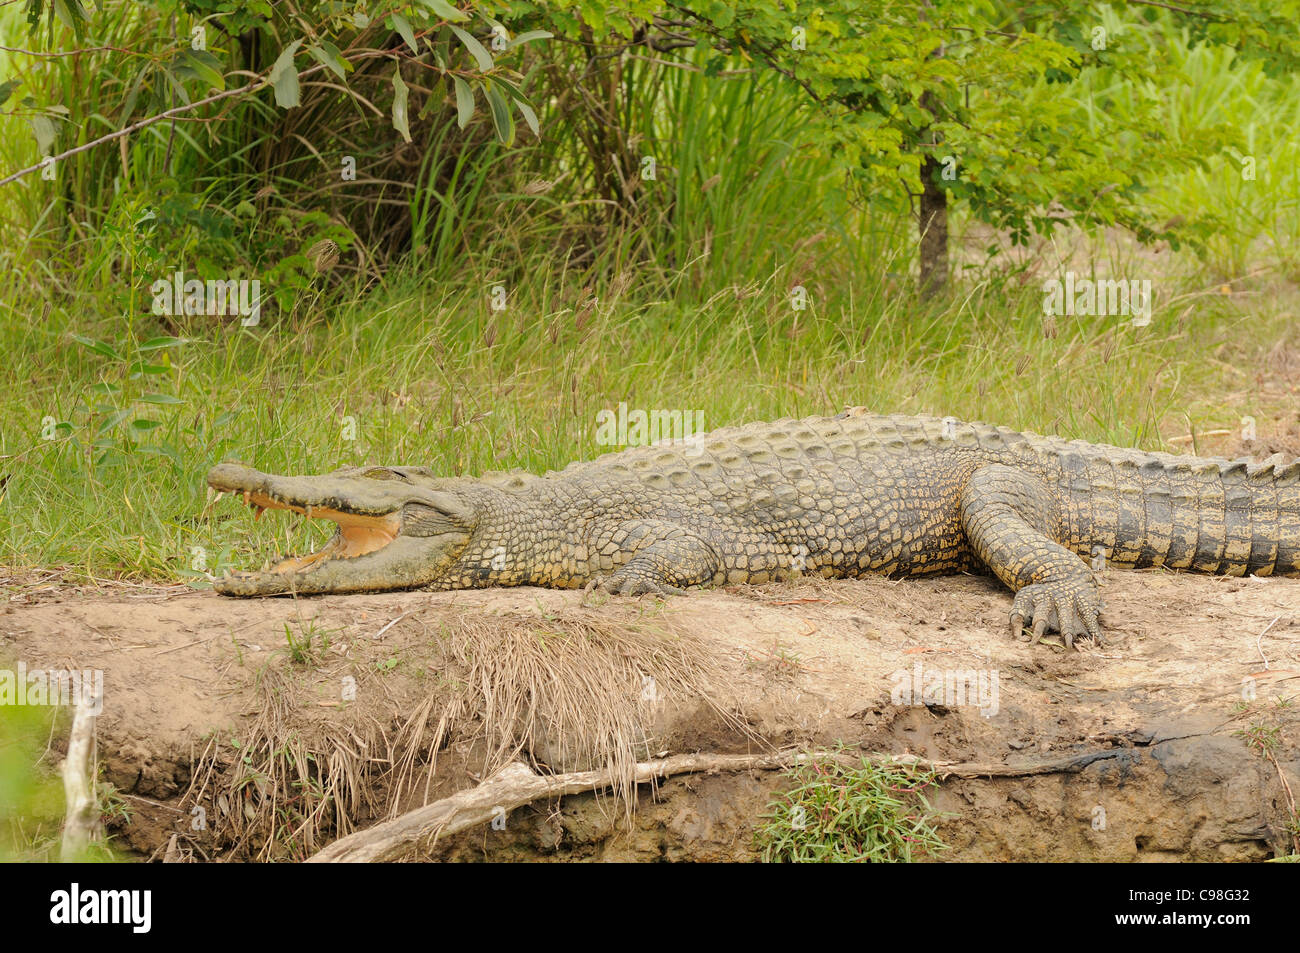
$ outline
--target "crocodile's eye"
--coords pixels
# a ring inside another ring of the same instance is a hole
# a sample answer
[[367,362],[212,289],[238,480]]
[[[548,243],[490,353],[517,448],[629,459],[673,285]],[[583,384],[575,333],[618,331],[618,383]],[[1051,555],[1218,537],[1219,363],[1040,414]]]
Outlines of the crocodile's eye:
[[376,480],[409,482],[405,476],[398,471],[391,468],[383,467],[375,467],[367,470],[362,474],[363,477]]

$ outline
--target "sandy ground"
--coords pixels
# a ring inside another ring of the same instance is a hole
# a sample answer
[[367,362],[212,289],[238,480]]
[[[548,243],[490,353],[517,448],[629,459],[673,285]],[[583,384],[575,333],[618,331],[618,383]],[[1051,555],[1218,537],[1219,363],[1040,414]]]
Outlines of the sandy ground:
[[[273,706],[289,738],[354,737],[337,750],[358,750],[361,790],[392,752],[373,740],[396,735],[412,710],[451,670],[439,657],[442,635],[469,620],[534,625],[541,631],[579,613],[629,627],[651,625],[694,634],[720,672],[712,709],[669,685],[657,686],[647,726],[652,754],[842,743],[866,751],[1018,765],[1073,754],[1118,751],[1079,774],[944,782],[935,805],[950,814],[941,827],[954,859],[1261,859],[1290,849],[1288,791],[1300,790],[1300,720],[1289,702],[1300,689],[1300,580],[1196,577],[1156,572],[1105,574],[1107,645],[1076,650],[1013,641],[1006,630],[1010,596],[992,578],[822,581],[697,593],[670,600],[586,599],[579,593],[530,589],[324,597],[300,600],[232,600],[186,589],[77,588],[54,584],[13,587],[0,620],[0,656],[28,667],[102,670],[106,703],[98,726],[103,774],[126,798],[135,816],[116,836],[140,855],[157,854],[178,831],[191,856],[255,855],[246,841],[191,829],[196,804],[220,818],[241,735]],[[509,830],[448,839],[433,854],[454,857],[747,859],[754,820],[782,779],[770,773],[732,777],[677,779],[644,797],[631,823],[593,797],[519,814]],[[445,757],[424,792],[408,792],[404,805],[475,783],[473,760]],[[319,837],[371,823],[383,798],[361,796],[332,807]],[[329,642],[306,666],[292,661],[285,632]],[[1272,762],[1246,744],[1251,730],[1276,737]],[[230,749],[194,784],[204,755],[228,741]],[[969,676],[984,692],[960,698],[956,684]],[[300,856],[322,845],[314,840],[279,855]],[[732,723],[709,715],[720,708],[733,714]],[[357,685],[359,700],[339,691]]]

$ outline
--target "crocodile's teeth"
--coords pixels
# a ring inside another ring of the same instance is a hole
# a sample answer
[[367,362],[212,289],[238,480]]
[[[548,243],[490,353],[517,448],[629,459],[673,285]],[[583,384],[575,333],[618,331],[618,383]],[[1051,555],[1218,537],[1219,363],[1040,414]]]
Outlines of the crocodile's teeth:
[[250,504],[251,491],[245,490],[243,493],[243,501],[246,506]]
[[305,514],[308,519],[312,518],[312,510],[313,508],[311,504],[307,504],[305,508]]
[[[217,491],[215,497],[212,498],[212,502],[214,505],[222,499],[226,495],[226,491]],[[211,491],[211,488],[208,489]]]
[[267,509],[259,505],[254,507],[255,511],[255,522],[261,519],[262,516]]

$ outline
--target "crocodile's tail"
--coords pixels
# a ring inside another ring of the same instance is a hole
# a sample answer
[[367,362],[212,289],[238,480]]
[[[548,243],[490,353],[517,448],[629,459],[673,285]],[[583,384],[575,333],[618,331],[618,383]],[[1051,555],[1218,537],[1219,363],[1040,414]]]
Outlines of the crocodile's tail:
[[[1121,568],[1163,567],[1224,575],[1300,575],[1300,459],[1288,460],[1278,453],[1262,463],[1131,452],[1107,459],[1066,453],[1060,460],[1073,511],[1066,519],[1077,530],[1076,548],[1083,556],[1102,547],[1109,562]],[[1064,458],[1074,456],[1073,467]]]

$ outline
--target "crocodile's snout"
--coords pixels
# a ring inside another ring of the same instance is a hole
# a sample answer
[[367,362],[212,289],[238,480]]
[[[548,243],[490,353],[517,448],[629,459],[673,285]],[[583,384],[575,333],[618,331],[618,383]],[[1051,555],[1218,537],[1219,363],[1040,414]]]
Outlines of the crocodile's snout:
[[[453,524],[462,511],[452,498],[429,487],[413,485],[403,471],[392,468],[348,468],[317,476],[280,476],[233,463],[221,463],[210,470],[205,481],[218,498],[230,493],[255,510],[257,520],[268,510],[288,510],[310,518],[334,521],[339,531],[320,549],[304,556],[284,558],[267,571],[237,575],[217,582],[216,590],[234,595],[273,595],[291,591],[302,592],[401,587],[426,583],[430,573],[463,545],[468,533]],[[421,550],[418,558],[413,558],[412,548]]]

